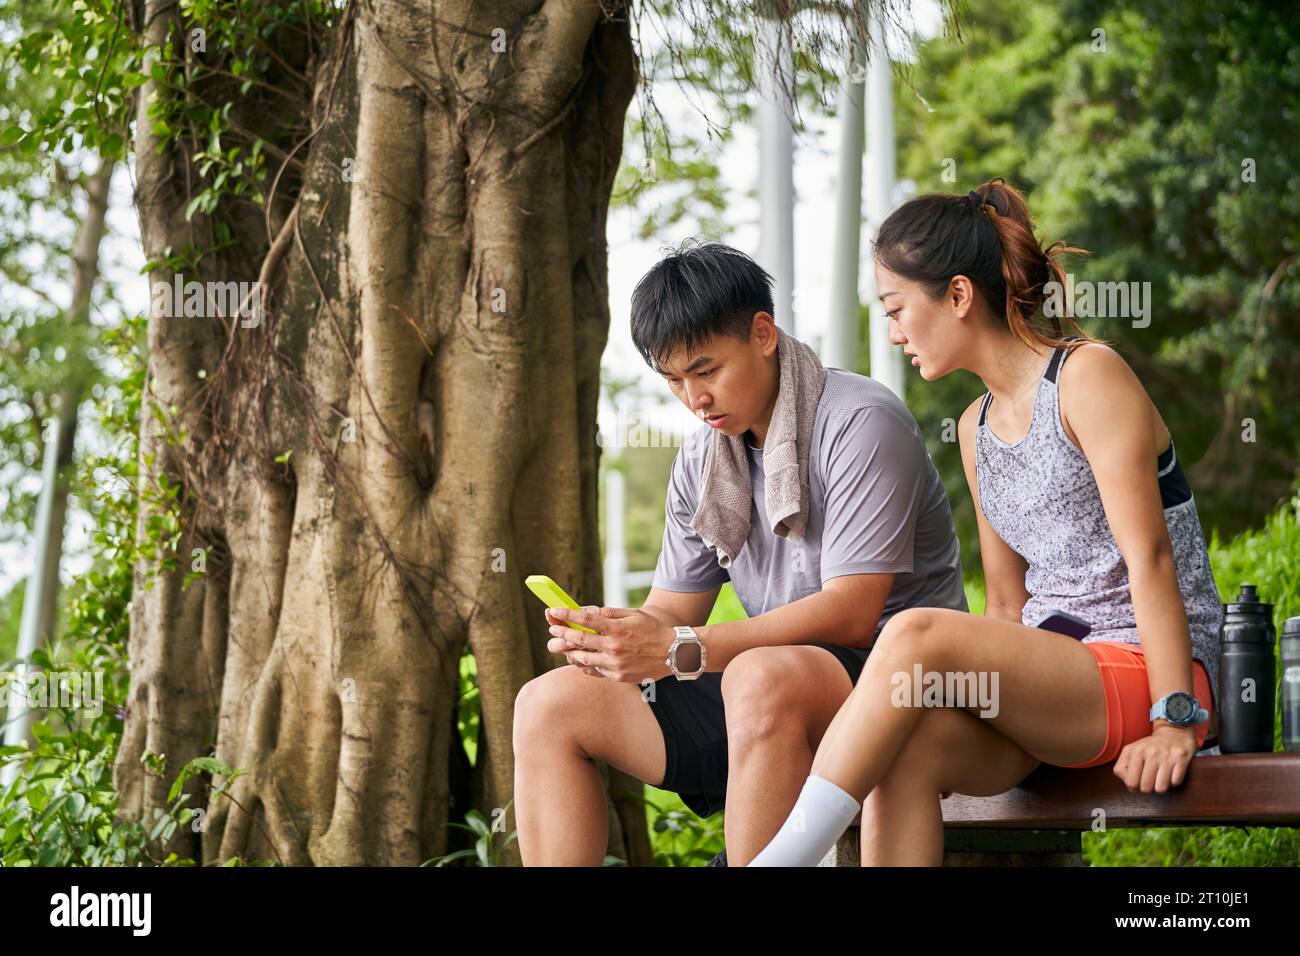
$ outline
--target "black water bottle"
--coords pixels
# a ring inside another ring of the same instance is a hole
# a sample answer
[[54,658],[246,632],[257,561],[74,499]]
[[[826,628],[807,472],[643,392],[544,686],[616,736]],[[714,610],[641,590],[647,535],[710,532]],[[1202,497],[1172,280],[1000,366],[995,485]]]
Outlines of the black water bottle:
[[1300,616],[1287,619],[1284,623],[1280,647],[1280,653],[1283,675],[1281,692],[1283,745],[1286,751],[1300,751]]
[[1235,602],[1225,604],[1220,671],[1220,748],[1223,753],[1272,752],[1275,702],[1275,676],[1273,605],[1259,601],[1254,584],[1244,584]]

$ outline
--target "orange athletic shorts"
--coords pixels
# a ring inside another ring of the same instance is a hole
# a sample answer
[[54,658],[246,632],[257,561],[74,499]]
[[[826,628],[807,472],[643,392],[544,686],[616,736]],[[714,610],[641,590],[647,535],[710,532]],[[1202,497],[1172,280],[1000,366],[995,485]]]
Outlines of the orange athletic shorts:
[[[1075,768],[1090,767],[1114,761],[1127,744],[1152,734],[1152,725],[1149,715],[1152,704],[1144,655],[1138,645],[1119,642],[1096,641],[1083,644],[1095,655],[1101,674],[1105,697],[1107,720],[1106,740],[1099,753],[1087,762],[1061,766]],[[1193,660],[1193,692],[1199,704],[1210,713],[1210,719],[1196,726],[1197,750],[1202,747],[1215,720],[1215,713],[1207,670],[1199,660]]]

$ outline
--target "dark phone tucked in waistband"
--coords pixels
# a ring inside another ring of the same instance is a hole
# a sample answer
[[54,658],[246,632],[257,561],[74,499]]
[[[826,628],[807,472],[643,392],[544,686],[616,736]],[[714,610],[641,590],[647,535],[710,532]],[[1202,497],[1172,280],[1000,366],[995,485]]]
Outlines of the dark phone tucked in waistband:
[[1038,628],[1063,634],[1081,640],[1089,634],[1092,628],[1088,622],[1067,612],[1059,610],[1051,610],[1039,621],[1033,626]]

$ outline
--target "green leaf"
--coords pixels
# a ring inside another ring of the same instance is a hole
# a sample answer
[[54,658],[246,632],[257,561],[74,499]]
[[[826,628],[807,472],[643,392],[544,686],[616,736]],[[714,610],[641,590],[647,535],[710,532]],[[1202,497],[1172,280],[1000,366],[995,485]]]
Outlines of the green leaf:
[[442,867],[453,861],[469,857],[474,857],[477,853],[473,850],[467,849],[463,849],[438,858],[434,865],[438,867]]
[[154,841],[158,839],[163,832],[169,822],[169,818],[164,814],[160,814],[158,820],[150,832],[149,837],[150,841]]

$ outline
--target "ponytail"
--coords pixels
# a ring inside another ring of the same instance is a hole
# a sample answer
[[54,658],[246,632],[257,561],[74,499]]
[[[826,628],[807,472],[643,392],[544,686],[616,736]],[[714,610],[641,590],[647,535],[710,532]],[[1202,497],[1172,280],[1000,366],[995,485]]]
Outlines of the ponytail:
[[[923,284],[933,299],[944,295],[953,276],[966,275],[1011,332],[1027,344],[1069,348],[1098,340],[1087,334],[1070,317],[1046,316],[1043,306],[1049,293],[1047,284],[1054,281],[1066,293],[1066,274],[1057,257],[1067,254],[1084,254],[1086,250],[1057,241],[1044,250],[1034,236],[1035,228],[1023,195],[998,176],[964,196],[930,194],[913,198],[894,211],[882,224],[874,246],[874,257],[890,271]],[[1067,334],[1077,337],[1078,341],[1066,342]]]

